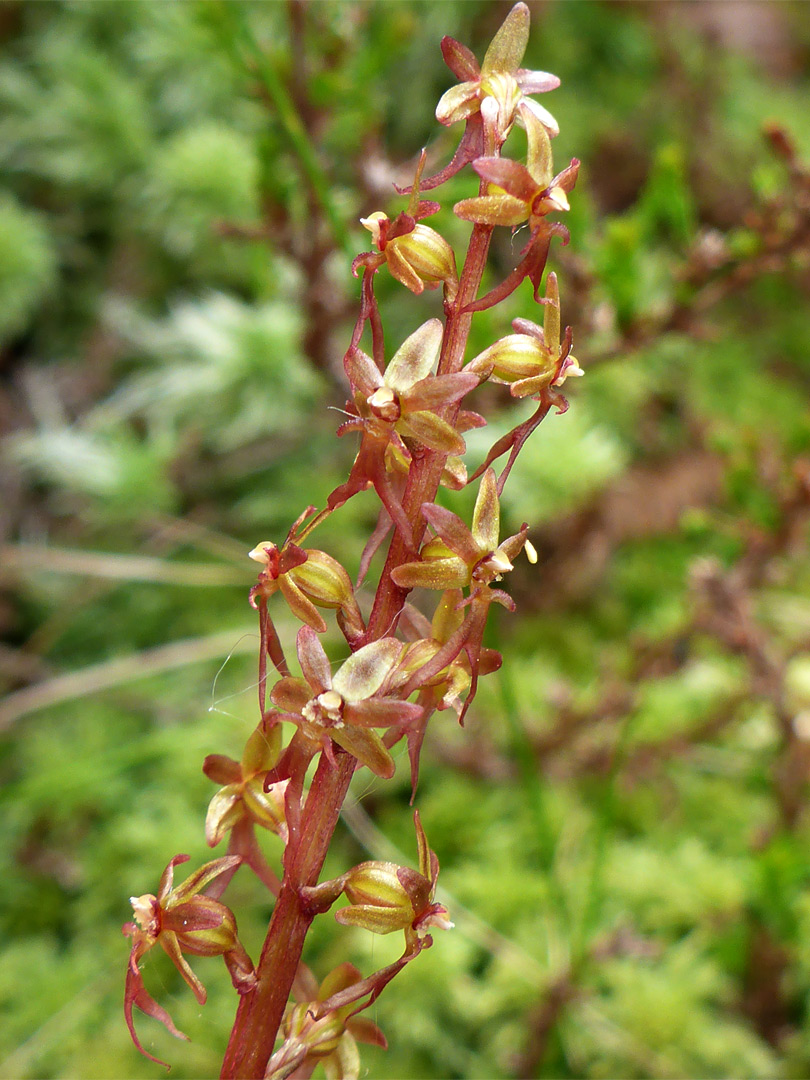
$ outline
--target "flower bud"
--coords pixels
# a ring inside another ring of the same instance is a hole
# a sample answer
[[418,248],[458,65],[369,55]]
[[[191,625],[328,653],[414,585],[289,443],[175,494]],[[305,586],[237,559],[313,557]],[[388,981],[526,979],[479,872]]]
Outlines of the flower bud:
[[423,283],[444,282],[448,300],[453,300],[457,292],[458,282],[455,258],[452,247],[436,230],[417,222],[412,232],[396,237],[386,245],[385,252],[389,267],[393,275],[415,293],[422,293]]
[[550,384],[556,372],[558,359],[536,336],[520,333],[504,336],[472,360],[467,367],[478,374],[490,370],[490,378],[497,382],[510,383],[521,379],[547,376]]
[[[374,933],[385,934],[408,928],[414,920],[414,905],[411,897],[402,884],[398,876],[399,867],[394,863],[373,861],[361,864],[349,871],[345,877],[344,892],[352,905],[337,912],[336,919],[343,924],[359,926]],[[429,883],[424,880],[425,892],[429,891]]]
[[323,607],[336,608],[353,606],[355,602],[351,582],[347,572],[338,561],[324,552],[316,549],[306,549],[307,561],[290,571],[290,576],[297,586],[314,602]]

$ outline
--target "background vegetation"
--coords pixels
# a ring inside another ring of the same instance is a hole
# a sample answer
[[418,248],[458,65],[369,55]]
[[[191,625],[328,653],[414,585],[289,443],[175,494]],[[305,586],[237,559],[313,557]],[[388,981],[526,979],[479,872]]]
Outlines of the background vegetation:
[[[571,412],[540,427],[507,487],[511,525],[530,519],[541,565],[511,575],[520,615],[502,619],[492,641],[509,652],[503,672],[485,679],[465,731],[438,716],[426,744],[418,801],[457,926],[396,981],[375,1007],[392,1049],[363,1053],[369,1077],[801,1077],[810,1074],[810,833],[806,784],[810,762],[810,336],[807,319],[810,267],[810,22],[803,4],[547,2],[535,3],[527,64],[560,74],[563,88],[545,100],[560,122],[556,162],[584,161],[570,219],[572,245],[552,253],[585,379],[573,389]],[[207,752],[236,755],[255,720],[255,624],[245,598],[255,572],[244,553],[262,538],[279,539],[307,502],[320,503],[345,472],[354,448],[333,438],[345,394],[340,363],[358,294],[348,257],[368,244],[356,219],[375,209],[399,210],[390,183],[408,176],[422,144],[443,164],[454,142],[431,118],[437,97],[451,82],[437,44],[448,33],[481,51],[508,9],[497,1],[145,3],[5,3],[0,10],[0,377],[2,561],[0,703],[0,1072],[7,1077],[159,1076],[132,1048],[121,1015],[129,895],[153,890],[166,860],[180,850],[205,860],[202,820],[213,789],[199,769]],[[169,965],[153,959],[145,978],[193,1041],[180,1045],[145,1018],[142,1039],[183,1077],[215,1075],[236,1005],[223,964],[197,961],[210,1001],[201,1011]],[[361,772],[331,871],[398,849],[414,861],[406,766],[388,786]],[[308,958],[321,973],[349,955],[363,968],[386,960],[389,944],[318,920]],[[374,510],[360,496],[336,516],[324,546],[355,568]],[[248,949],[256,956],[269,910],[247,876],[230,893]],[[380,282],[392,341],[426,318],[424,303]],[[478,349],[508,325],[502,310],[477,318]],[[471,192],[462,176],[440,195],[447,204]],[[513,297],[511,315],[530,315],[527,284]],[[461,241],[468,228],[447,215],[443,225]],[[495,252],[508,270],[510,239]]]

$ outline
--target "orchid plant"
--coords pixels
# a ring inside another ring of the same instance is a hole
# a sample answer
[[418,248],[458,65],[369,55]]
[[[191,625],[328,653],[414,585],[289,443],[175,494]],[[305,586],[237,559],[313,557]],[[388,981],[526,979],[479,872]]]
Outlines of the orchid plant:
[[[259,617],[259,718],[239,762],[223,755],[209,755],[202,768],[220,788],[209,805],[205,839],[214,848],[228,838],[227,854],[206,864],[175,888],[173,870],[187,855],[173,857],[155,894],[132,899],[136,920],[123,928],[132,939],[124,1015],[138,1049],[132,1010],[139,1009],[184,1038],[144,985],[138,962],[154,944],[164,948],[201,1004],[206,992],[182,955],[223,956],[240,999],[222,1070],[222,1077],[307,1077],[320,1062],[329,1077],[349,1079],[360,1073],[356,1040],[386,1045],[378,1027],[361,1016],[396,974],[432,944],[431,929],[451,929],[448,911],[435,899],[439,864],[415,812],[418,869],[377,861],[361,863],[330,882],[318,880],[353,774],[361,768],[387,779],[396,771],[392,747],[405,740],[415,795],[425,728],[435,711],[452,710],[463,724],[481,677],[501,666],[501,655],[482,644],[491,603],[515,609],[500,583],[522,551],[535,562],[527,525],[501,539],[499,499],[513,462],[529,434],[552,408],[567,409],[560,385],[582,372],[572,354],[570,327],[562,334],[557,276],[543,274],[553,237],[569,240],[564,224],[547,218],[567,210],[579,162],[554,173],[550,140],[559,130],[551,114],[528,96],[557,88],[557,77],[520,68],[529,35],[529,9],[518,2],[497,32],[480,67],[470,50],[450,37],[441,42],[444,59],[461,82],[442,96],[435,115],[444,126],[464,121],[464,134],[449,166],[425,179],[422,154],[406,208],[393,219],[378,211],[361,220],[372,237],[372,249],[354,259],[353,272],[362,278],[360,311],[343,361],[351,395],[338,435],[360,434],[360,446],[347,480],[332,492],[321,512],[307,506],[282,543],[260,542],[249,555],[262,566],[249,598]],[[336,921],[379,934],[404,932],[404,950],[396,962],[366,976],[345,962],[319,980],[301,960],[308,927],[343,897]],[[307,545],[308,537],[355,494],[371,487],[379,498],[379,518],[360,560],[361,582],[386,541],[387,552],[371,605],[364,604],[346,569],[331,554]],[[507,384],[513,398],[532,397],[539,405],[533,416],[497,441],[469,480],[463,460],[466,431],[486,423],[467,401],[487,381]],[[374,281],[385,270],[414,294],[443,289],[442,317],[430,317],[387,358]],[[251,870],[275,898],[262,955],[255,966],[238,940],[235,916],[220,898],[240,866]],[[454,205],[456,216],[474,224],[460,274],[451,244],[424,222],[440,205],[419,197],[468,165],[479,177],[478,194]],[[510,333],[465,363],[472,316],[509,296],[526,277],[544,311],[541,325],[517,318]],[[493,230],[527,224],[529,235],[512,272],[485,295],[478,296]],[[293,674],[270,610],[281,602],[302,623],[295,648],[300,675]],[[479,481],[471,526],[436,501],[440,486],[456,490]],[[321,642],[331,612],[350,652],[337,667]],[[285,844],[280,868],[268,865],[255,830],[274,831]],[[526,130],[527,163],[503,156],[504,143],[515,126]],[[438,595],[431,619],[419,609]],[[509,458],[499,474],[492,465],[508,451]]]

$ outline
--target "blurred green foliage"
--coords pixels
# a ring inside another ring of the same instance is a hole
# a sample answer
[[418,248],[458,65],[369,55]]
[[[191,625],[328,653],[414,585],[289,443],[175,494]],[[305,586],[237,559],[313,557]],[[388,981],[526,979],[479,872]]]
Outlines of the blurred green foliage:
[[[551,416],[524,450],[503,500],[509,523],[533,522],[541,566],[512,575],[520,613],[491,632],[508,657],[502,673],[484,680],[465,732],[441,714],[427,739],[418,802],[456,926],[398,978],[373,1008],[392,1049],[363,1051],[365,1075],[384,1077],[802,1077],[810,1073],[810,826],[807,813],[810,617],[805,471],[810,450],[807,241],[758,263],[768,232],[789,220],[790,170],[760,137],[764,120],[780,122],[809,161],[810,28],[803,5],[536,3],[527,65],[559,73],[563,87],[546,101],[561,123],[555,161],[584,161],[572,203],[570,248],[551,250],[577,355],[587,372],[565,417]],[[320,504],[344,475],[354,448],[333,436],[345,395],[340,364],[358,296],[344,247],[364,248],[359,215],[401,208],[390,183],[406,183],[421,145],[442,165],[456,144],[431,118],[437,97],[451,82],[437,46],[449,33],[481,52],[508,8],[497,1],[99,3],[9,2],[0,10],[0,414],[4,428],[0,515],[4,527],[0,731],[3,889],[0,898],[0,1075],[14,1077],[159,1075],[131,1046],[121,1015],[129,895],[154,890],[165,862],[178,851],[206,860],[202,824],[211,786],[199,769],[206,753],[238,754],[255,719],[255,628],[245,597],[253,575],[244,553],[263,537],[280,538],[307,503]],[[180,1045],[143,1017],[142,1040],[182,1077],[215,1075],[236,1004],[223,964],[195,962],[211,996],[201,1011],[170,965],[149,957],[145,980],[193,1042]],[[390,786],[358,773],[356,815],[330,857],[334,874],[392,844],[414,859],[406,763]],[[339,931],[327,915],[315,923],[307,958],[319,975],[348,957],[368,971],[394,957],[392,942]],[[361,495],[323,529],[323,544],[354,572],[375,510]],[[389,346],[438,309],[435,293],[418,301],[379,275]],[[258,956],[270,906],[250,878],[237,877],[228,894],[248,950]],[[502,308],[475,319],[470,355],[532,311],[526,285]],[[472,463],[516,420],[493,395],[489,428],[469,436]],[[510,268],[519,238],[496,237],[491,281]],[[446,208],[434,221],[460,244],[467,232]],[[727,259],[751,265],[749,276],[725,291]],[[470,191],[461,176],[437,193],[447,207]]]

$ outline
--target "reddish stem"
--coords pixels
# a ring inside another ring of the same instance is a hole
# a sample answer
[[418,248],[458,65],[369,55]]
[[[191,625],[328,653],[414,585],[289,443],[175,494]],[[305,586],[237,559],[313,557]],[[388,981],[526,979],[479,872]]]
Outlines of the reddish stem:
[[[356,764],[354,758],[336,749],[336,768],[322,754],[301,817],[299,839],[292,858],[287,860],[284,877],[257,970],[257,987],[241,998],[221,1072],[222,1078],[262,1078],[274,1046],[302,954],[305,938],[313,917],[301,902],[300,889],[317,883]],[[472,314],[462,310],[476,298],[487,259],[492,226],[475,225],[470,241],[457,296],[448,313],[438,371],[442,374],[460,371],[463,363]],[[390,578],[394,568],[413,558],[413,549],[405,544],[399,530],[395,530],[378,588],[364,641],[373,641],[393,632],[407,594]],[[428,450],[412,462],[403,502],[417,548],[427,525],[421,514],[422,503],[435,500],[446,456]],[[459,408],[457,403],[444,414],[452,422]]]

